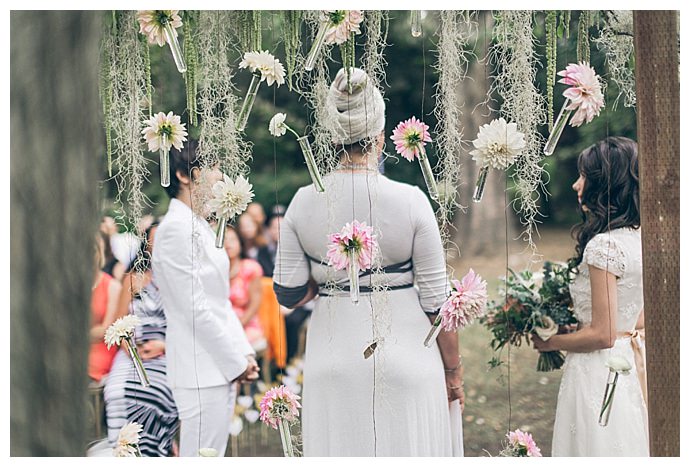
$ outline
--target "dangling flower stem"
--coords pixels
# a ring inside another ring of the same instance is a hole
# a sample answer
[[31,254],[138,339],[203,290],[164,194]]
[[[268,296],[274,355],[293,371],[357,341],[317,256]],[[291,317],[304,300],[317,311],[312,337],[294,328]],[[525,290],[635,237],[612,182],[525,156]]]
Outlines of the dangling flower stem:
[[287,457],[295,457],[294,449],[291,437],[289,424],[287,420],[281,419],[278,424],[284,456]]
[[300,146],[311,178],[315,188],[319,192],[324,192],[325,189],[322,178],[314,157],[308,136],[303,136],[301,137],[288,127],[288,129],[294,133]]
[[475,203],[479,203],[482,200],[485,189],[487,179],[489,171],[489,165],[480,168],[479,174],[478,174],[474,192],[472,199]]
[[306,71],[310,71],[314,68],[316,61],[324,43],[326,33],[330,25],[330,21],[327,19],[320,23],[318,31],[309,53],[305,62],[304,67]]
[[359,271],[358,252],[354,248],[350,248],[348,251],[349,262],[348,267],[349,284],[350,290],[350,296],[353,304],[357,304],[359,301]]
[[159,163],[160,167],[160,182],[162,187],[168,187],[170,184],[170,173],[169,158],[170,144],[168,140],[168,136],[165,132],[161,136],[161,143],[159,151],[159,155],[160,159]]
[[435,320],[424,341],[424,347],[430,347],[437,338],[441,330],[441,323],[442,319],[440,313]]
[[438,191],[436,181],[425,150],[421,144],[418,158],[424,179],[427,186],[428,192],[430,196],[433,200],[438,201]]
[[559,113],[556,121],[549,135],[549,137],[546,143],[543,151],[546,156],[552,155],[560,138],[561,134],[573,111],[566,108],[569,105],[570,101],[567,97]]
[[226,231],[228,218],[224,217],[219,217],[218,222],[216,233],[216,240],[215,244],[216,248],[223,248],[224,244],[225,233]]
[[171,22],[169,21],[165,23],[163,30],[167,41],[170,47],[173,57],[174,61],[179,72],[182,73],[186,72],[187,69],[184,61],[184,57],[181,49],[179,43],[177,36]]
[[599,425],[604,427],[608,425],[610,415],[617,382],[619,375],[618,371],[610,370],[609,373],[602,405],[600,410]]
[[146,371],[142,361],[139,355],[133,340],[133,336],[122,338],[122,342],[127,352],[131,358],[142,387],[146,388],[150,386],[150,382]]
[[256,97],[261,80],[261,75],[259,71],[252,74],[252,78],[239,114],[237,118],[236,131],[243,131],[245,128]]
[[410,12],[411,28],[411,35],[414,37],[420,37],[422,34],[422,27],[421,10],[413,10]]

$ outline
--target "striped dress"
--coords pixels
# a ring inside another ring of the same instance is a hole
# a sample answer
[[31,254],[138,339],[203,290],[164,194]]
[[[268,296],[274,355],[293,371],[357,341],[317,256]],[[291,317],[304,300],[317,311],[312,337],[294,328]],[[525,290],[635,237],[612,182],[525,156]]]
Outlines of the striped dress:
[[[123,348],[117,353],[110,372],[105,381],[104,395],[108,433],[108,439],[111,445],[115,446],[121,427],[128,422],[136,422],[143,425],[139,447],[143,456],[150,457],[169,456],[172,448],[172,442],[178,427],[178,414],[166,374],[166,358],[165,353],[158,358],[143,361],[151,384],[148,388],[142,388],[131,360]],[[137,345],[149,340],[165,340],[166,332],[166,321],[158,288],[150,282],[131,302],[130,311],[141,319],[141,323],[136,330],[136,339]]]

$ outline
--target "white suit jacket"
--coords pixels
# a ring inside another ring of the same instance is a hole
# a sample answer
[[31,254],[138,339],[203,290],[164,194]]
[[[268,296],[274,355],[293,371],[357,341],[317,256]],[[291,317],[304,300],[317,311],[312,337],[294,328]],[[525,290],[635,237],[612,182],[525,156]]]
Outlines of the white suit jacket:
[[189,207],[177,199],[171,199],[168,211],[155,234],[152,263],[155,282],[159,288],[167,321],[166,346],[168,379],[172,388],[212,387],[227,384],[245,371],[247,366],[247,356],[255,353],[247,339],[242,326],[230,304],[229,263],[226,250],[214,247],[215,233],[206,221],[193,213]]

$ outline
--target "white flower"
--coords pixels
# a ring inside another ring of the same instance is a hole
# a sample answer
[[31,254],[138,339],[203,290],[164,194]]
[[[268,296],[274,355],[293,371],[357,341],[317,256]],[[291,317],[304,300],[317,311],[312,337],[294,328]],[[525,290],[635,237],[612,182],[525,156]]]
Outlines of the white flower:
[[625,375],[629,374],[630,370],[632,369],[632,365],[630,363],[625,357],[621,356],[614,356],[609,357],[606,363],[606,367],[607,367],[611,370],[619,373]]
[[265,80],[270,87],[274,82],[279,86],[285,82],[285,70],[280,61],[267,51],[262,51],[260,52],[246,52],[243,59],[238,66],[241,68],[249,68],[251,72],[259,71],[261,74],[261,81]]
[[139,432],[142,431],[143,426],[134,422],[129,422],[122,427],[118,436],[117,444],[113,451],[115,457],[136,457],[138,454],[138,446],[140,438]]
[[269,126],[269,133],[274,136],[279,137],[285,134],[287,130],[287,125],[284,123],[286,119],[286,113],[276,113],[270,121]]
[[513,123],[508,123],[502,118],[494,120],[488,124],[482,125],[478,135],[473,144],[476,149],[470,152],[474,160],[478,163],[480,167],[486,166],[490,166],[491,168],[504,170],[511,166],[516,158],[524,149],[526,145],[524,138],[525,135],[517,130],[517,124]]
[[136,16],[140,26],[140,33],[146,35],[147,39],[150,44],[156,43],[162,47],[167,41],[164,30],[166,24],[171,23],[173,34],[177,38],[177,33],[176,29],[182,27],[183,23],[179,14],[179,10],[138,10]]
[[558,333],[558,326],[552,318],[548,316],[541,317],[542,326],[535,326],[534,331],[542,340],[547,341],[549,338]]
[[[159,112],[144,122],[147,126],[142,133],[148,145],[149,151],[153,152],[157,151],[163,147],[168,151],[173,145],[177,150],[182,150],[183,144],[186,139],[187,134],[185,124],[181,122],[180,116],[174,115],[172,111],[167,114]],[[164,134],[167,138],[164,146],[162,139]]]
[[128,337],[133,336],[136,327],[140,322],[139,318],[131,313],[116,320],[113,324],[109,326],[105,333],[104,340],[108,348],[114,345],[119,345],[122,339]]
[[254,195],[252,191],[252,185],[241,175],[233,182],[227,175],[223,174],[223,180],[215,183],[212,188],[213,197],[208,203],[209,209],[216,214],[217,217],[222,218],[231,219],[243,212],[252,200]]
[[218,452],[216,449],[212,448],[200,448],[198,453],[200,457],[218,457]]

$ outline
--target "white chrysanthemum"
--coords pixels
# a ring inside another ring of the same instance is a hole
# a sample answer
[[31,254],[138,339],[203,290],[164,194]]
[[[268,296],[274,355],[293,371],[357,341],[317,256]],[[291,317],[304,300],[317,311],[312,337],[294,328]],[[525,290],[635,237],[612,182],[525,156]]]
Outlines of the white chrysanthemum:
[[131,422],[124,425],[121,429],[119,433],[116,447],[113,450],[115,457],[136,457],[138,453],[138,446],[140,438],[139,434],[142,430],[143,426],[135,422]]
[[245,210],[253,198],[252,185],[241,174],[234,182],[224,173],[223,180],[215,183],[212,188],[213,197],[208,203],[210,210],[215,213],[217,217],[222,218],[231,219],[240,214]]
[[508,123],[502,118],[494,120],[488,124],[482,125],[478,135],[473,144],[476,149],[470,152],[473,157],[480,167],[487,166],[492,168],[504,170],[511,166],[517,157],[524,149],[526,144],[524,139],[525,135],[517,130],[517,124],[513,123]]
[[186,139],[187,134],[185,124],[181,122],[180,116],[174,115],[172,111],[167,114],[159,112],[144,122],[148,125],[142,132],[142,133],[148,145],[149,151],[154,152],[159,150],[163,145],[163,135],[168,136],[165,145],[165,149],[169,149],[174,146],[177,150],[182,150],[183,144]]
[[114,345],[119,345],[122,339],[133,335],[136,327],[140,322],[139,318],[131,313],[116,320],[113,324],[109,326],[105,333],[104,340],[108,348]]
[[285,134],[287,130],[287,126],[285,125],[286,115],[285,113],[276,113],[270,121],[269,126],[269,133],[275,137],[279,137]]
[[285,82],[285,70],[280,61],[267,51],[261,51],[259,52],[246,52],[242,60],[239,65],[240,68],[249,68],[251,72],[259,71],[261,74],[261,81],[265,80],[270,87],[274,82],[279,86]]
[[626,358],[622,356],[618,356],[614,355],[609,358],[606,363],[606,367],[613,371],[626,375],[629,373],[632,368],[632,366]]

